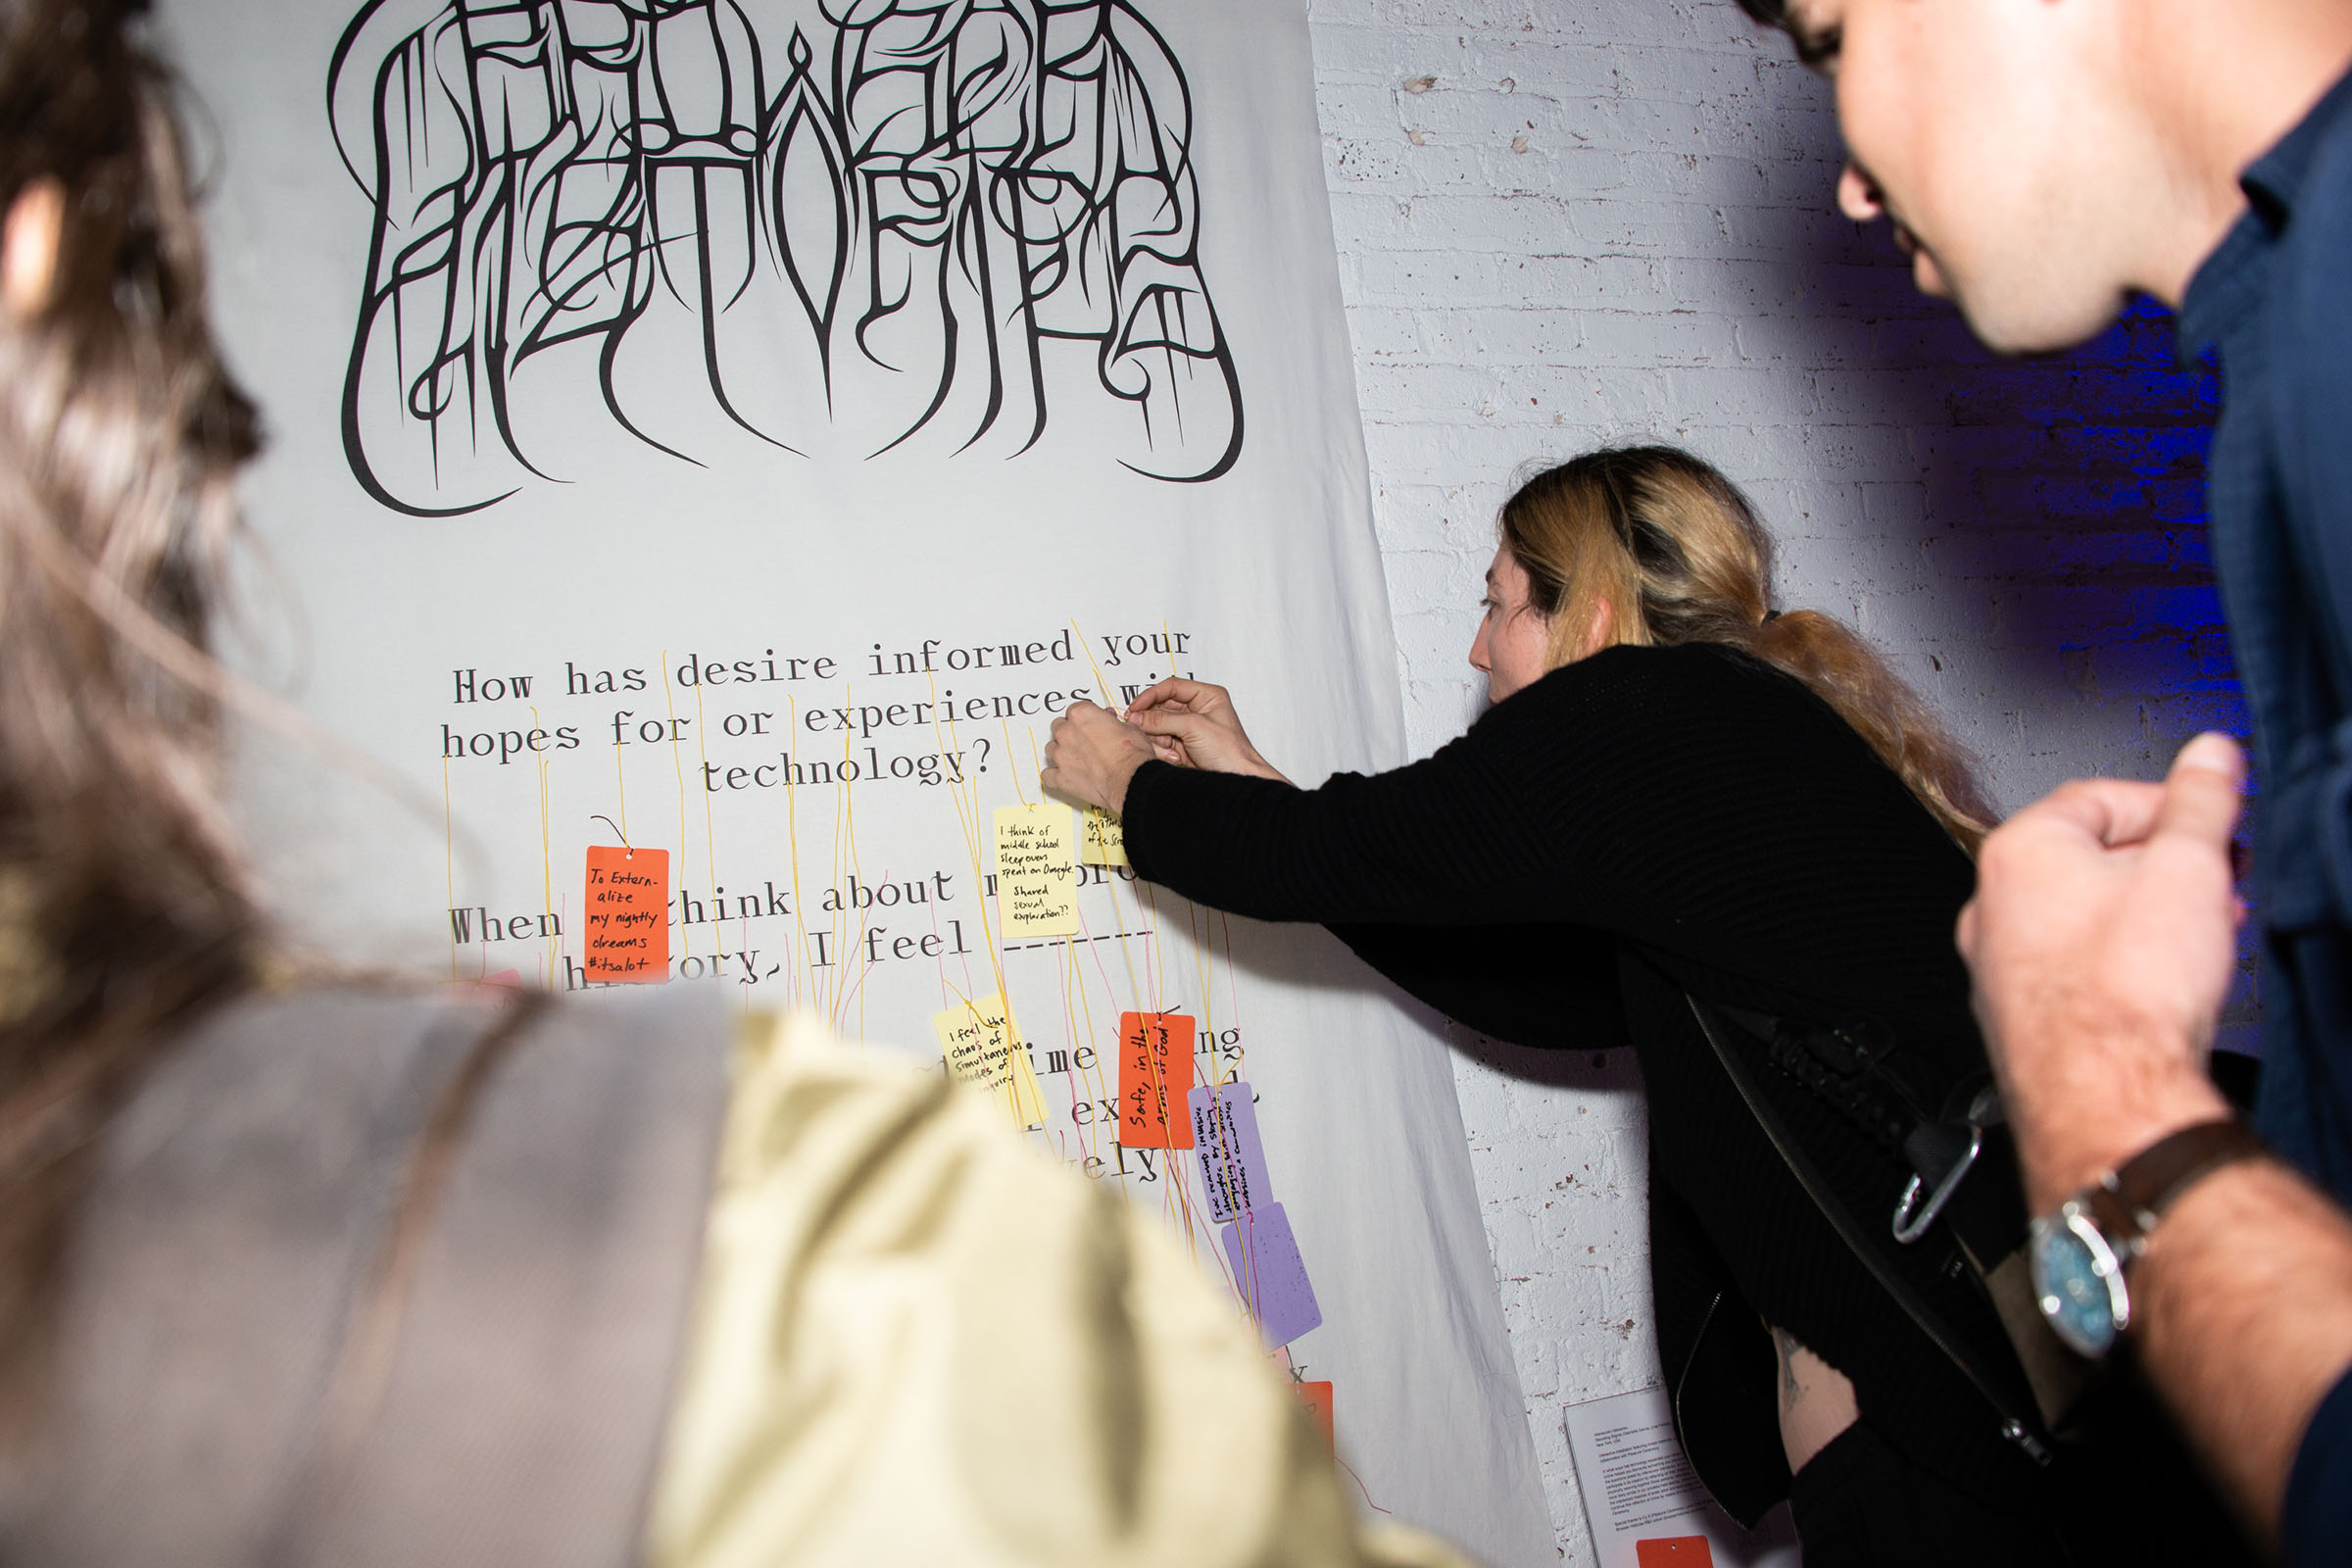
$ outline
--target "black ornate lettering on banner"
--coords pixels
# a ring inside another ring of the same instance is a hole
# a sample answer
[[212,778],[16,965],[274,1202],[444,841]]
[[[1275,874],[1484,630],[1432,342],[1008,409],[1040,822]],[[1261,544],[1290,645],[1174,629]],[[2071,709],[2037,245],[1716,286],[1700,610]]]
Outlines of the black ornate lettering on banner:
[[[383,505],[419,516],[456,515],[497,504],[598,441],[597,422],[689,463],[743,435],[795,454],[832,438],[876,457],[930,431],[959,453],[998,437],[1012,456],[1044,437],[1051,407],[1090,393],[1125,404],[1134,441],[1119,461],[1148,478],[1200,483],[1230,471],[1245,438],[1240,379],[1200,265],[1190,85],[1160,33],[1126,0],[369,0],[342,34],[328,74],[328,108],[345,164],[373,206],[373,233],[341,411],[347,458],[359,482]],[[690,376],[708,385],[710,411],[676,407]]]

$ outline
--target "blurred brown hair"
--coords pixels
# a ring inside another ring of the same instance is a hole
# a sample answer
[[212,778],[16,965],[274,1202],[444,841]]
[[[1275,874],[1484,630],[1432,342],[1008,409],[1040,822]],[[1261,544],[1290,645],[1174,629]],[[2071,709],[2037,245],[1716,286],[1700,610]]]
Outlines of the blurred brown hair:
[[207,322],[204,252],[168,74],[138,36],[146,0],[0,0],[0,213],[44,181],[64,197],[56,280],[43,307],[0,320],[0,1390],[19,1392],[50,1301],[74,1205],[104,1125],[180,1023],[250,982],[259,921],[220,800],[215,669],[205,652],[227,547],[237,531],[232,479],[258,446],[255,412],[227,375]]
[[1860,637],[1836,619],[1812,611],[1772,612],[1771,540],[1741,493],[1716,469],[1690,454],[1660,445],[1592,452],[1537,474],[1503,505],[1500,520],[1501,541],[1531,578],[1531,608],[1551,621],[1550,668],[1584,656],[1596,603],[1606,601],[1612,613],[1611,643],[1671,646],[1703,641],[1745,650],[1796,677],[1823,698],[1858,732],[1962,847],[1973,853],[1995,820],[1966,757],[1924,704]]
[[1791,11],[1788,0],[1737,0],[1741,9],[1758,24],[1782,30],[1792,39],[1798,59],[1808,66],[1819,67],[1838,54],[1841,41],[1838,29],[1834,27],[1818,33],[1805,28]]

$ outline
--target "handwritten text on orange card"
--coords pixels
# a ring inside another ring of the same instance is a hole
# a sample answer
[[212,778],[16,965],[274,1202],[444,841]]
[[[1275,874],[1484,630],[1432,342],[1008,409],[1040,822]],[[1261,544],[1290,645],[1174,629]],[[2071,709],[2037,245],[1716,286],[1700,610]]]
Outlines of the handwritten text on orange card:
[[661,983],[668,978],[669,856],[668,851],[596,846],[587,851],[585,899],[585,980],[629,983]]
[[1195,1136],[1186,1105],[1194,1080],[1195,1018],[1185,1014],[1129,1012],[1120,1014],[1119,1066],[1120,1112],[1118,1142],[1128,1149],[1194,1149]]

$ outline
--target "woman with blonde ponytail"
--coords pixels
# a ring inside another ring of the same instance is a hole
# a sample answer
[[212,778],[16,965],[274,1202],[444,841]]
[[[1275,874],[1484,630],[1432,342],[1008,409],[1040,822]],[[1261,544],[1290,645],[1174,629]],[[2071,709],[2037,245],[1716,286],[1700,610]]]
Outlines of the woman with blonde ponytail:
[[1544,471],[1522,486],[1501,511],[1501,547],[1529,577],[1529,611],[1551,626],[1546,667],[1555,667],[1602,645],[1580,647],[1603,602],[1610,629],[1606,645],[1658,646],[1709,643],[1744,650],[1797,678],[1838,711],[1960,844],[1972,853],[1994,822],[1967,760],[1925,705],[1858,635],[1836,619],[1811,610],[1782,612],[1772,607],[1772,542],[1743,496],[1718,470],[1679,449],[1651,446],[1602,450]]
[[1662,1369],[1686,1453],[1721,1504],[1743,1522],[1789,1498],[1809,1567],[2251,1561],[2151,1417],[2128,1465],[2077,1455],[2060,1436],[2089,1411],[2030,1335],[2012,1343],[2002,1306],[2026,1216],[1951,934],[1992,816],[1963,753],[1866,642],[1829,615],[1774,607],[1769,537],[1736,486],[1690,453],[1651,445],[1594,452],[1536,474],[1505,503],[1471,664],[1487,676],[1492,706],[1464,737],[1407,768],[1296,789],[1252,747],[1224,688],[1179,678],[1147,690],[1122,717],[1083,705],[1055,723],[1044,783],[1063,796],[1120,812],[1134,868],[1190,899],[1261,919],[1322,921],[1402,989],[1484,1033],[1528,1047],[1635,1047],[1649,1100],[1652,1281]]

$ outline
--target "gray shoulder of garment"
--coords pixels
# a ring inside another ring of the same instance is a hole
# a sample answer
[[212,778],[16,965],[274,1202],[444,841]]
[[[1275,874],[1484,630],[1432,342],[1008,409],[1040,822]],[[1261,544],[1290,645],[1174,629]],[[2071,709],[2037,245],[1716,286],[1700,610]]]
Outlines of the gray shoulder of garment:
[[496,1020],[490,1010],[420,998],[331,991],[239,1004],[207,1020],[170,1056],[117,1122],[75,1241],[54,1394],[0,1500],[0,1557],[47,1563],[621,1564],[633,1561],[685,1338],[726,1095],[727,1023],[715,996],[598,997],[545,1009],[515,1033],[476,1095],[439,1197],[410,1227],[417,1242],[389,1291],[385,1261],[424,1127]]

